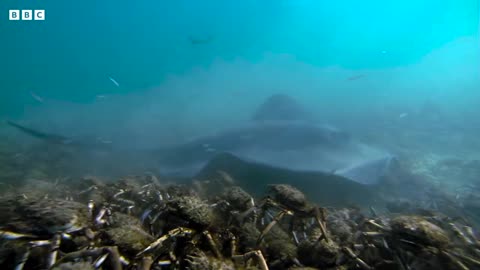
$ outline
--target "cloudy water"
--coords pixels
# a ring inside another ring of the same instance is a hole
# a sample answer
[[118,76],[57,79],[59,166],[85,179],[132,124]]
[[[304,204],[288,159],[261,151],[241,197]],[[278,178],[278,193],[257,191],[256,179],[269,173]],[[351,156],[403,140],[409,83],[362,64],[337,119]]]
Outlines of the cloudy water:
[[[412,1],[232,0],[116,1],[3,0],[0,6],[0,234],[5,244],[20,243],[25,251],[0,250],[0,269],[52,269],[66,262],[110,269],[121,269],[128,261],[149,270],[148,263],[163,264],[162,269],[196,269],[192,260],[208,261],[210,269],[227,269],[230,264],[242,268],[235,255],[247,253],[261,269],[290,269],[295,266],[359,269],[418,269],[479,269],[476,246],[480,217],[480,4],[478,0]],[[163,235],[165,239],[185,238],[193,241],[174,241],[167,253],[156,246],[169,243],[152,242]],[[422,256],[415,247],[425,251],[437,246],[443,252]],[[312,238],[328,244],[328,258],[322,257],[327,247],[310,242]],[[15,16],[32,10],[33,21]],[[363,243],[370,241],[378,251],[368,252]],[[417,228],[428,231],[415,235],[404,228]],[[77,231],[81,230],[89,240],[81,242]],[[328,212],[316,210],[316,206],[328,208]]]
[[[5,18],[2,24],[0,113],[2,118],[15,121],[44,132],[76,137],[100,137],[124,146],[151,148],[185,142],[193,138],[246,124],[263,100],[274,94],[289,94],[314,115],[319,122],[357,132],[379,143],[395,144],[395,138],[383,138],[389,127],[407,134],[412,127],[448,130],[453,133],[466,129],[473,131],[478,124],[480,61],[478,35],[479,1],[416,2],[412,1],[381,3],[374,1],[328,3],[324,1],[181,1],[146,1],[128,5],[111,1],[70,3],[47,0],[41,2],[24,0],[2,2],[2,13],[15,9],[43,9],[46,15],[44,21],[10,21]],[[432,143],[408,137],[408,144]],[[5,127],[6,134],[17,137],[17,131]]]

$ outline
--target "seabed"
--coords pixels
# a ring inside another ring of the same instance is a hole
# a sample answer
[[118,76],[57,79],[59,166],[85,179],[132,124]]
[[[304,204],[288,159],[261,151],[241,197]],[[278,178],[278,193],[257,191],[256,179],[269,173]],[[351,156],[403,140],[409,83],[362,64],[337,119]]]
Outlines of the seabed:
[[[212,164],[197,177],[179,182],[151,172],[111,177],[91,175],[68,175],[68,155],[41,144],[21,152],[10,150],[14,144],[5,144],[0,155],[2,190],[0,197],[1,223],[0,269],[256,269],[480,269],[480,243],[478,239],[478,211],[480,203],[473,186],[462,185],[451,192],[441,186],[439,175],[466,173],[473,176],[477,167],[474,159],[469,162],[431,155],[405,160],[411,171],[426,176],[424,183],[413,176],[410,182],[393,180],[373,189],[340,189],[336,186],[326,186],[323,192],[313,193],[300,186],[286,185],[281,182],[262,187],[243,186],[245,176],[232,169],[239,164],[233,163],[223,167]],[[271,175],[262,173],[260,169],[247,167],[250,174]],[[356,200],[373,196],[372,190],[376,191],[375,200]],[[416,188],[416,196],[405,196]],[[343,200],[349,193],[352,200]]]

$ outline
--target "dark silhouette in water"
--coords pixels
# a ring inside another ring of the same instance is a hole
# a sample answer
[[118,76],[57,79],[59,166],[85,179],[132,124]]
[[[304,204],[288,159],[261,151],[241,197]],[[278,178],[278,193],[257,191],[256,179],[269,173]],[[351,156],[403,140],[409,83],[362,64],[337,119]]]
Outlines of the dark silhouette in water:
[[[164,174],[176,176],[189,177],[193,176],[199,171],[213,158],[221,153],[229,153],[245,161],[300,172],[321,172],[340,175],[359,183],[368,185],[378,183],[388,169],[392,157],[382,150],[373,148],[356,141],[347,133],[330,126],[313,123],[303,109],[293,98],[283,95],[274,95],[268,99],[253,116],[253,121],[247,125],[221,132],[214,135],[200,137],[189,142],[161,149],[151,151],[143,154],[145,160],[157,162],[155,166]],[[39,132],[16,124],[12,124],[18,129],[32,136],[48,141],[57,142],[65,142],[65,137]],[[96,142],[72,141],[71,144],[77,147],[95,150],[101,146]]]
[[211,36],[210,36],[203,38],[189,36],[188,39],[192,45],[208,44],[209,43],[213,41],[213,37]]
[[347,78],[347,80],[352,81],[361,79],[367,76],[363,74],[359,74],[361,75],[350,76],[352,77]]
[[21,125],[8,120],[7,119],[6,123],[11,126],[16,128],[25,133],[36,138],[44,140],[50,143],[59,144],[67,144],[71,140],[70,139],[66,137],[53,134],[45,133],[40,131],[25,127]]
[[111,147],[110,142],[107,142],[97,139],[94,140],[85,138],[86,139],[77,139],[71,138],[64,136],[44,132],[30,128],[24,126],[9,120],[7,120],[6,123],[11,126],[35,138],[54,144],[68,146],[75,148],[90,148],[91,150],[110,149]]
[[286,120],[290,121],[299,120],[307,120],[311,119],[311,115],[295,100],[291,97],[287,95],[283,94],[277,94],[270,96],[267,100],[262,103],[253,116],[251,120],[258,121],[276,121],[280,120],[284,121]]
[[273,184],[289,184],[303,191],[312,200],[322,205],[339,205],[348,206],[353,205],[369,207],[375,205],[379,205],[383,202],[376,191],[376,186],[363,185],[352,181],[344,177],[330,173],[316,172],[299,172],[246,161],[227,153],[216,155],[195,177],[197,179],[215,179],[219,177],[218,171],[222,171],[226,172],[248,192],[259,196],[265,193],[268,185]]

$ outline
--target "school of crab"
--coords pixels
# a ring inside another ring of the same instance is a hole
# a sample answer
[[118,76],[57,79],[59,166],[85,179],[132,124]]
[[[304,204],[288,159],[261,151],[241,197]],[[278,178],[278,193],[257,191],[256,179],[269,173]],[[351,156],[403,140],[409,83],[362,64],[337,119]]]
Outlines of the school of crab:
[[[154,175],[132,176],[108,183],[94,177],[86,177],[80,181],[31,181],[27,185],[9,190],[0,197],[0,265],[1,269],[136,269],[140,270],[155,269],[409,269],[480,269],[480,243],[472,226],[463,219],[454,219],[433,211],[419,211],[415,214],[396,213],[380,214],[373,210],[368,214],[354,208],[325,208],[309,202],[303,193],[292,186],[280,184],[270,186],[264,197],[254,198],[237,185],[224,173],[225,182],[196,181],[191,185],[161,183]],[[209,192],[210,186],[216,186],[215,191]]]

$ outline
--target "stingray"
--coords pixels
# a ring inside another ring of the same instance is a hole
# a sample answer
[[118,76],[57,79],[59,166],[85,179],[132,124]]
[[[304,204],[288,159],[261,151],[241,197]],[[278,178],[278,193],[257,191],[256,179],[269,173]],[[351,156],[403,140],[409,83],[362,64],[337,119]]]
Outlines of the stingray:
[[[310,113],[294,99],[287,95],[277,94],[270,97],[260,105],[247,124],[239,127],[196,138],[187,142],[151,151],[147,154],[150,160],[154,160],[159,171],[166,175],[185,177],[193,177],[213,159],[226,153],[232,155],[249,164],[264,165],[273,168],[278,168],[300,173],[319,172],[331,175],[335,175],[365,185],[377,184],[387,173],[393,157],[387,152],[360,142],[348,133],[330,125],[318,123]],[[44,133],[23,126],[9,121],[10,125],[34,137],[54,143],[82,147],[96,147],[96,143],[76,142],[62,136]]]
[[158,151],[159,163],[165,173],[176,175],[191,176],[207,165],[209,161],[221,154],[226,153],[233,155],[250,164],[258,164],[300,172],[321,172],[337,175],[362,184],[369,185],[378,183],[386,174],[394,157],[385,151],[359,142],[348,133],[330,125],[317,123],[312,115],[290,96],[277,94],[268,98],[257,110],[253,115],[250,122],[244,126],[197,138],[185,143]]

